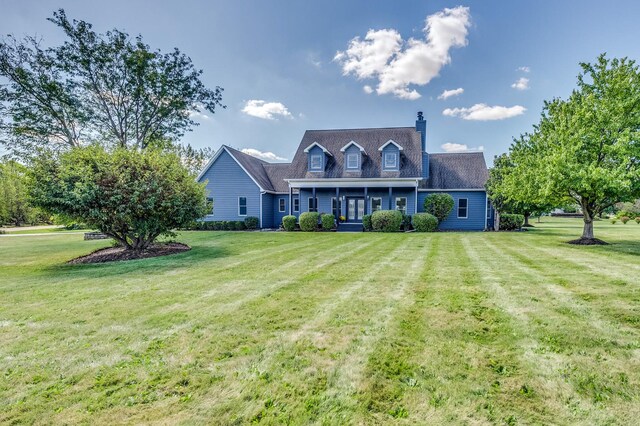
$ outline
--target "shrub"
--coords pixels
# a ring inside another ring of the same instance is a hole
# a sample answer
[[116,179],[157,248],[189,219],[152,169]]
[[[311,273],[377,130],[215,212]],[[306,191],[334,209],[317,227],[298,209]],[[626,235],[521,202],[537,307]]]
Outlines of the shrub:
[[401,212],[396,210],[378,210],[372,214],[371,221],[373,230],[380,232],[398,232],[401,228],[403,217]]
[[610,221],[613,225],[614,224],[617,222],[617,218],[616,217],[612,217],[611,219],[610,217]]
[[243,221],[234,221],[234,229],[237,230],[245,230],[246,228],[245,222]]
[[318,226],[319,217],[319,213],[315,212],[305,212],[300,215],[299,222],[301,230],[307,232],[312,232],[317,230]]
[[626,210],[622,210],[617,213],[617,219],[618,217],[621,221],[623,217],[627,217],[631,219],[635,219],[638,214],[632,211]]
[[362,217],[363,223],[364,231],[371,231],[373,230],[372,225],[371,214],[367,214]]
[[635,219],[636,223],[640,224],[640,216],[637,216]]
[[518,230],[521,228],[524,223],[524,216],[520,214],[501,214],[500,217],[500,222],[499,226],[501,230],[505,230],[509,231]]
[[333,215],[332,214],[322,213],[320,217],[321,224],[324,231],[329,231],[333,229],[335,224],[335,219]]
[[431,214],[437,218],[439,223],[445,220],[454,208],[454,200],[452,196],[448,194],[444,193],[437,193],[435,194],[429,194],[425,199],[424,204],[424,208],[426,212]]
[[631,218],[627,216],[624,216],[620,217],[621,222],[624,224],[626,224],[630,219]]
[[295,231],[296,225],[296,220],[297,222],[296,216],[292,215],[288,215],[283,217],[282,222],[283,227],[285,231]]
[[409,231],[411,228],[412,219],[411,215],[407,215],[403,214],[402,217],[402,229],[405,231]]
[[433,232],[437,230],[438,226],[438,219],[433,215],[429,213],[418,213],[412,216],[413,229],[418,232]]
[[257,229],[259,225],[259,218],[251,216],[250,217],[246,217],[244,220],[244,224],[246,229],[253,230]]

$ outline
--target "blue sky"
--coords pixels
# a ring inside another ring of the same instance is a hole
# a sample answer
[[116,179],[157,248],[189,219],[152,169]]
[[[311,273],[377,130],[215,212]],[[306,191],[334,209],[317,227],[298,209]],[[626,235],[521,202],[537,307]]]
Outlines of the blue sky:
[[[100,32],[116,27],[133,35],[142,34],[147,44],[165,51],[177,46],[204,70],[203,79],[208,86],[222,85],[227,109],[199,118],[201,125],[183,139],[197,147],[227,145],[242,149],[251,149],[290,160],[306,129],[413,126],[417,110],[423,110],[427,119],[427,141],[429,153],[455,149],[483,149],[489,164],[494,155],[506,151],[513,137],[529,130],[538,119],[545,99],[567,96],[575,85],[580,61],[594,61],[599,53],[640,59],[640,2],[634,1],[469,1],[465,2],[425,1],[382,2],[368,1],[208,1],[152,2],[112,0],[108,2],[3,0],[0,18],[0,32],[42,36],[47,45],[61,42],[61,32],[46,20],[58,6],[64,8],[70,17],[88,21]],[[462,88],[463,92],[439,100],[443,92]]]

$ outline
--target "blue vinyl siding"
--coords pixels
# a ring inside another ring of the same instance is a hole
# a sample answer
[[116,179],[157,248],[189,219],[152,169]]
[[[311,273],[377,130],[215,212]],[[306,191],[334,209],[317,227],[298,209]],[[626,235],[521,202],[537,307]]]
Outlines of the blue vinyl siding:
[[273,208],[275,201],[275,196],[272,194],[268,194],[266,193],[262,195],[263,202],[262,209],[263,218],[262,216],[262,228],[272,228],[276,227],[274,223],[274,208]]
[[[274,222],[272,227],[278,227],[281,225],[283,217],[289,214],[289,194],[277,194],[273,196],[273,209],[272,207]],[[280,213],[279,209],[280,203],[280,199],[284,199],[285,207],[285,211]],[[294,198],[296,197],[294,194]]]
[[[332,214],[332,199],[336,193],[335,188],[329,189],[316,189],[316,196],[318,199],[318,212]],[[395,209],[395,197],[405,197],[407,200],[407,214],[411,215],[415,213],[415,192],[413,189],[401,188],[395,188],[392,190],[391,209]],[[366,213],[371,215],[371,197],[382,197],[382,210],[389,210],[389,193],[388,188],[368,188],[366,204]],[[364,188],[345,188],[340,190],[340,196],[343,200],[343,209],[341,214],[346,216],[344,197],[364,197]],[[312,195],[311,189],[301,189],[301,212],[308,212],[308,200]]]
[[[440,229],[447,230],[484,230],[486,226],[486,193],[483,191],[455,191],[449,193],[454,199],[454,208],[447,218],[439,225]],[[459,203],[457,201],[462,198],[468,199],[467,216],[466,220],[457,217]],[[419,192],[418,197],[418,203],[419,211],[423,211],[424,200],[430,192]]]
[[201,178],[201,182],[207,181],[206,188],[207,196],[213,198],[213,214],[205,217],[205,220],[244,220],[246,216],[238,216],[238,197],[246,197],[247,201],[247,216],[260,217],[260,189],[255,183],[242,169],[227,151],[223,151],[216,160]]

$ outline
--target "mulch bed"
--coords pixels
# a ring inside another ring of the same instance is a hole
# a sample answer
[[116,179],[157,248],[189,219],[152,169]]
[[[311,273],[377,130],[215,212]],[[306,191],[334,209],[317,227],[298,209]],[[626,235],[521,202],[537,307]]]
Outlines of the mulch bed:
[[80,264],[101,263],[117,261],[122,261],[140,259],[163,256],[170,255],[187,251],[191,249],[188,245],[180,243],[170,242],[172,243],[157,243],[144,250],[135,251],[126,249],[122,247],[110,247],[97,250],[87,255],[73,259],[67,262],[69,264]]
[[580,237],[582,238],[571,240],[567,242],[568,244],[579,245],[606,245],[610,244],[602,240],[595,238],[584,238]]

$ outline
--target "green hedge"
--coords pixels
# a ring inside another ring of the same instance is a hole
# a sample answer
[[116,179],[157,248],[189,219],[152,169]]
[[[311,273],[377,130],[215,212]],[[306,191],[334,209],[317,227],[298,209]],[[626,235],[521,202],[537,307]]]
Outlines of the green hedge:
[[335,223],[335,218],[332,214],[324,213],[320,216],[321,225],[323,230],[325,231],[329,231],[334,229]]
[[501,214],[500,216],[499,229],[508,231],[517,230],[521,228],[524,223],[524,215],[518,214]]
[[297,218],[293,215],[288,215],[283,217],[282,222],[283,227],[285,231],[295,231],[296,227]]
[[372,227],[371,214],[367,214],[362,217],[363,223],[364,231],[372,231],[373,229]]
[[223,230],[232,231],[239,230],[243,230],[247,229],[246,225],[244,221],[198,221],[190,224],[183,229],[190,230],[205,230],[209,231],[216,230],[214,231]]
[[429,213],[418,213],[412,216],[412,221],[414,230],[418,232],[433,232],[437,230],[438,226],[438,219],[433,215]]
[[299,223],[301,231],[308,232],[318,231],[319,213],[315,212],[305,212],[300,215]]
[[253,230],[257,229],[259,226],[259,218],[250,216],[244,219],[244,222],[246,229]]
[[371,219],[373,231],[384,232],[399,232],[402,225],[403,220],[403,216],[401,212],[396,210],[380,210],[373,213]]

